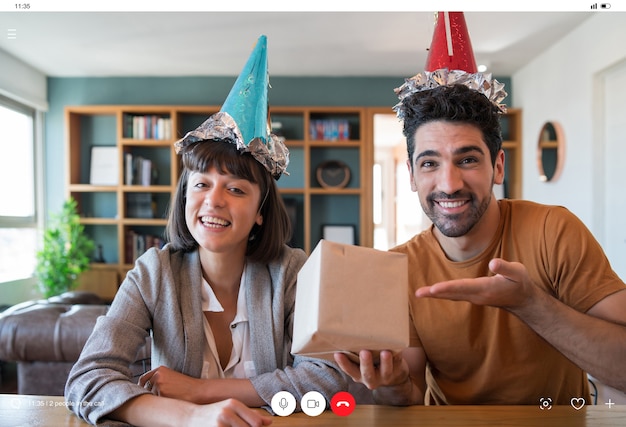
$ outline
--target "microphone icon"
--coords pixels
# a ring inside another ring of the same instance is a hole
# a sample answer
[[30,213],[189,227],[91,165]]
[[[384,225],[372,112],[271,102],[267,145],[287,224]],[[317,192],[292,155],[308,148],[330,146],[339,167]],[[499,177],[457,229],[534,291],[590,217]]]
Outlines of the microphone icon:
[[296,406],[296,402],[295,398],[292,394],[287,391],[282,391],[275,393],[271,400],[271,405],[272,410],[276,415],[283,416],[287,416],[294,412]]

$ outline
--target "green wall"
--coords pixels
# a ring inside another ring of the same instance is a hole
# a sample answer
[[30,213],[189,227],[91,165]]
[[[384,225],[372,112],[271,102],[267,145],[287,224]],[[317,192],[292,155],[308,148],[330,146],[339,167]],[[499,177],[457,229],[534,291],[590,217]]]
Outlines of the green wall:
[[[221,105],[237,77],[219,77],[126,77],[104,78],[48,78],[48,96],[49,108],[46,118],[44,141],[45,141],[46,193],[45,201],[47,212],[54,212],[60,209],[64,200],[65,188],[64,119],[63,112],[64,106],[86,105]],[[269,101],[271,106],[354,106],[391,107],[398,101],[393,89],[404,83],[404,77],[301,77],[270,77]],[[510,78],[497,78],[502,82],[510,89]],[[508,105],[513,105],[510,97],[505,100]]]

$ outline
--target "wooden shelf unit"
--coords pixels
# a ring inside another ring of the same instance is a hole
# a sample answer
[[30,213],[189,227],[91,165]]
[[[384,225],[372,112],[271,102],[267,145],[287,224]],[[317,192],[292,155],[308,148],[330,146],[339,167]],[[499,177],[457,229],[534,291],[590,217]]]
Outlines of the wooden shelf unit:
[[505,151],[505,182],[507,186],[508,194],[508,198],[517,199],[522,197],[522,159],[523,155],[522,146],[522,113],[521,109],[513,108],[508,108],[506,113],[501,116],[501,122],[503,142],[503,148]]
[[[321,238],[323,224],[342,225],[353,225],[356,229],[356,241],[358,245],[371,247],[373,243],[373,230],[371,200],[371,176],[373,145],[366,138],[365,109],[358,107],[272,107],[271,111],[273,123],[280,123],[279,131],[285,138],[290,151],[290,164],[287,170],[290,175],[282,177],[277,183],[288,206],[295,206],[297,214],[293,245],[301,247],[310,253]],[[326,160],[340,160],[348,164],[351,171],[351,177],[346,187],[338,189],[324,188],[316,181],[316,167]],[[338,121],[349,128],[349,134],[344,134],[343,138],[331,132],[328,136],[318,135],[313,130],[320,123],[325,123],[332,128]]]
[[[169,202],[175,191],[180,171],[180,163],[172,144],[188,131],[194,129],[210,115],[220,110],[218,106],[70,106],[65,108],[66,147],[66,194],[77,199],[79,212],[87,231],[97,244],[103,246],[104,263],[95,264],[95,271],[114,270],[119,273],[119,280],[131,268],[138,253],[131,255],[133,251],[128,242],[132,233],[148,236],[163,236]],[[325,224],[354,225],[357,231],[357,245],[372,246],[373,234],[371,199],[371,169],[373,162],[373,146],[365,137],[365,109],[358,107],[271,107],[271,117],[275,132],[283,135],[290,150],[290,163],[284,176],[277,182],[288,208],[294,212],[295,228],[292,244],[310,253],[321,237],[321,227]],[[95,146],[117,147],[118,170],[116,183],[112,185],[90,185],[91,149]],[[348,164],[351,170],[351,180],[344,189],[324,189],[315,178],[315,168],[324,160],[340,160]],[[126,182],[126,154],[150,159],[158,172],[154,180],[145,185]],[[130,119],[135,116],[169,120],[171,130],[170,135],[153,137],[146,131],[143,138],[133,138]],[[332,127],[338,124],[349,131],[341,140],[339,136],[315,136],[314,127],[324,128],[324,124]],[[145,210],[133,211],[131,208],[138,198],[145,208],[147,199],[151,200],[154,214],[144,218]]]

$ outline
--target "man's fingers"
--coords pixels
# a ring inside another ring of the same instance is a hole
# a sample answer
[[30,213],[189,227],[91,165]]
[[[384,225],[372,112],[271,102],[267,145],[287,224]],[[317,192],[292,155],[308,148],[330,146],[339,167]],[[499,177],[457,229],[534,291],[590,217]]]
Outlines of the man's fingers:
[[500,275],[512,281],[517,282],[521,280],[523,273],[524,269],[523,265],[517,262],[509,262],[499,258],[495,258],[490,261],[489,266],[490,270],[497,275]]
[[380,364],[379,362],[380,376],[382,378],[389,378],[393,375],[394,371],[395,363],[395,358],[393,354],[389,351],[381,351],[380,356]]
[[339,367],[348,375],[355,381],[360,382],[361,380],[361,374],[359,365],[351,361],[346,355],[342,353],[336,352],[334,354],[334,358]]

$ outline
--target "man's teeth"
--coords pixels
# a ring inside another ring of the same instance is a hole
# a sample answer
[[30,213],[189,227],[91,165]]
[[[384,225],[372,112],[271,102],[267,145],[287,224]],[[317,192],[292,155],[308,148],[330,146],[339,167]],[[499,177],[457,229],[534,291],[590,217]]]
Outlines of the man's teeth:
[[454,208],[462,206],[465,202],[463,201],[441,201],[443,202],[438,202],[440,206],[441,206],[444,208]]
[[214,225],[227,226],[231,223],[230,222],[222,219],[208,216],[202,216],[201,219],[202,223],[206,225]]

